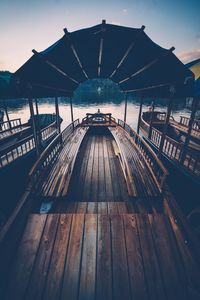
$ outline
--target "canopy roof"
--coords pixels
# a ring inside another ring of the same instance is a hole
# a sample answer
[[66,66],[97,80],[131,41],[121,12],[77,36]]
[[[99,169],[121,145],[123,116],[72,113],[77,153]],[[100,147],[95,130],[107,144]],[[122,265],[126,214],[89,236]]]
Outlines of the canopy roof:
[[149,96],[169,96],[170,92],[171,86],[175,87],[176,96],[185,96],[192,95],[193,91],[193,87],[194,75],[172,52],[174,48],[168,50],[161,47],[152,41],[144,31],[144,26],[138,29],[108,24],[104,20],[102,23],[93,27],[79,30],[70,33],[64,28],[64,36],[50,47],[39,53],[33,50],[33,56],[21,67],[15,72],[11,79],[11,83],[12,87],[19,96],[28,96],[30,93],[33,97],[56,96],[71,96],[80,83],[86,80],[94,78],[109,78],[119,85],[120,89],[125,92],[135,92]]

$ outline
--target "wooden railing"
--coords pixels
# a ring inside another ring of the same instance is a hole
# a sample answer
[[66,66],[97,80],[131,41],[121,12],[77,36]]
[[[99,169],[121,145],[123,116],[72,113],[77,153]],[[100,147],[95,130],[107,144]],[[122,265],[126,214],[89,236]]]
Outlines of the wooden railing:
[[162,113],[157,114],[157,118],[161,121],[165,121],[166,117],[166,113],[164,112]]
[[161,190],[163,189],[166,178],[168,175],[168,173],[166,169],[158,158],[155,153],[144,139],[140,136],[127,124],[123,121],[119,119],[118,120],[118,125],[122,127],[129,135],[134,141],[141,155],[145,160],[149,168],[152,172],[152,174],[157,182],[160,189]]
[[9,164],[18,158],[26,154],[35,148],[35,143],[33,135],[31,135],[21,140],[13,145],[12,145],[8,147],[4,150],[0,151],[0,167],[3,167]]
[[[182,166],[195,176],[200,176],[200,156],[197,151],[187,148],[185,152],[184,158],[182,157],[184,144],[183,146],[183,144],[176,141],[168,136],[166,136],[163,145],[162,152],[169,158],[174,161],[178,164]],[[151,139],[152,143],[158,148],[159,148],[161,140],[162,134],[163,133],[158,130],[152,127]],[[143,120],[141,120],[140,126],[144,131],[146,136],[149,129],[149,124],[147,123]]]
[[50,135],[51,135],[56,132],[57,128],[57,123],[56,121],[52,123],[46,127],[41,130],[41,133],[42,141],[44,141],[48,139]]
[[37,160],[33,167],[32,168],[29,174],[30,178],[31,178],[32,186],[34,185],[36,187],[39,177],[40,179],[47,170],[54,162],[58,156],[63,146],[66,142],[70,135],[73,131],[75,127],[79,126],[79,118],[72,123],[67,126],[60,134],[56,136],[52,142],[48,145]]
[[62,132],[61,135],[62,133],[62,139],[64,143],[66,140],[72,132],[74,128],[76,128],[79,124],[79,119],[76,119],[73,123],[69,124]]
[[17,118],[19,119],[13,119],[9,121],[0,122],[0,132],[8,131],[8,130],[16,128],[22,126],[21,121],[21,119]]
[[[4,149],[0,151],[0,167],[3,167],[7,165],[26,154],[33,150],[35,147],[35,142],[34,137],[35,136],[31,135],[27,137]],[[41,130],[42,143],[43,142],[44,142],[56,133],[56,122],[54,122]]]
[[[182,116],[180,116],[180,119],[179,124],[184,125],[182,126],[188,127],[189,125],[190,118]],[[198,131],[200,131],[200,120],[194,120],[192,125],[192,129]]]

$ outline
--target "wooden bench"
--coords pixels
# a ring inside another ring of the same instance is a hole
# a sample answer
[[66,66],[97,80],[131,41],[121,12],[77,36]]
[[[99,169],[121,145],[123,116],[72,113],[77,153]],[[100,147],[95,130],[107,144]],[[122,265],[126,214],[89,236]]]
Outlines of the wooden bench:
[[124,130],[118,127],[119,128],[109,128],[114,137],[117,143],[120,150],[119,156],[128,186],[129,194],[138,201],[139,211],[146,211],[150,212],[155,211],[161,211],[161,203],[157,200],[160,199],[160,192],[149,170],[143,157],[132,140]]
[[43,179],[41,183],[41,193],[40,191],[41,196],[46,198],[53,197],[61,197],[66,195],[68,188],[69,183],[74,165],[77,154],[81,143],[86,133],[88,128],[84,128],[78,127],[69,137],[65,142],[58,156],[56,161],[53,166],[46,175]]

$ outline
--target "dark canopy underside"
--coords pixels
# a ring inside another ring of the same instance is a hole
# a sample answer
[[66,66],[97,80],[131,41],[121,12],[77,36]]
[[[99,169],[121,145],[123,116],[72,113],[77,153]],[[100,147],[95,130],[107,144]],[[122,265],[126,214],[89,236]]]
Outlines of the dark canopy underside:
[[146,34],[143,27],[139,29],[131,28],[108,24],[103,23],[90,28],[83,29],[70,33],[65,30],[64,36],[54,44],[45,50],[39,53],[35,52],[31,58],[20,68],[16,71],[11,80],[11,87],[14,94],[20,96],[26,96],[30,95],[34,97],[55,96],[71,96],[80,83],[88,79],[97,78],[109,78],[119,85],[120,89],[125,92],[134,92],[148,96],[169,96],[171,86],[175,87],[176,96],[185,96],[192,95],[193,91],[193,73],[184,66],[171,51],[160,47],[151,40]]

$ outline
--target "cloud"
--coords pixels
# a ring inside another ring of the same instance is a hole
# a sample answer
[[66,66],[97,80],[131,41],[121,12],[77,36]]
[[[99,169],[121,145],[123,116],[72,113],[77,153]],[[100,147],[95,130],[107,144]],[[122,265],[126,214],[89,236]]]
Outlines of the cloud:
[[128,10],[125,8],[122,10],[123,14],[127,14]]
[[194,48],[192,49],[191,49],[187,51],[178,53],[177,56],[183,63],[187,63],[196,59],[199,59],[200,57],[200,48]]

